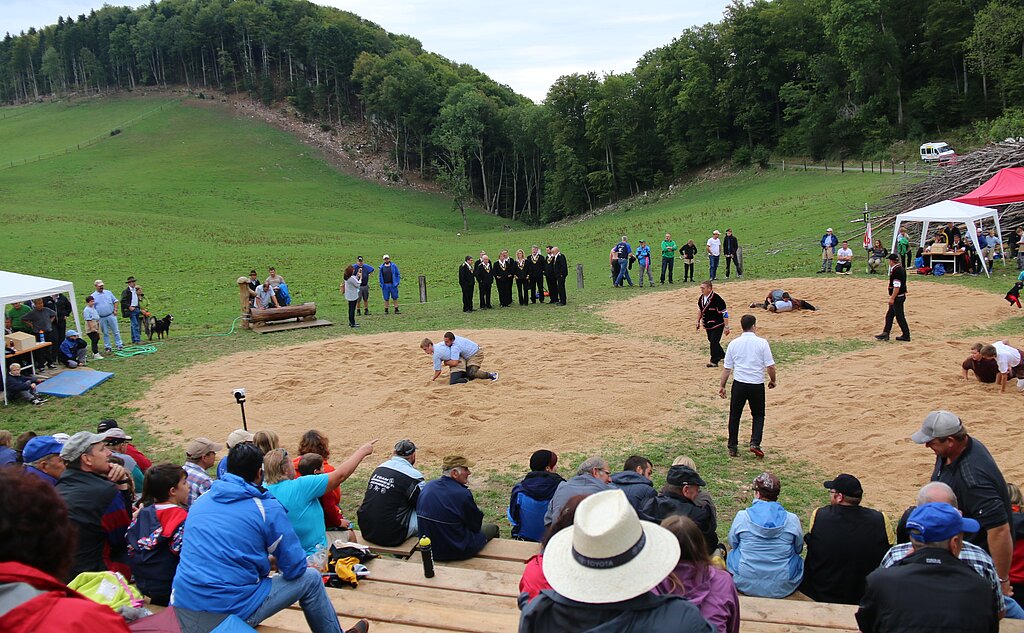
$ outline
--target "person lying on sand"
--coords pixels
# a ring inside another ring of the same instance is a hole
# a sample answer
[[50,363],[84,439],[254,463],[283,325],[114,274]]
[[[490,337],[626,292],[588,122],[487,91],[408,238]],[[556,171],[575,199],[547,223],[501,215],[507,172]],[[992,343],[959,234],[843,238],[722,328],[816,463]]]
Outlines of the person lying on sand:
[[785,312],[804,309],[805,310],[815,311],[818,309],[807,301],[794,298],[786,291],[779,289],[775,289],[768,294],[762,303],[754,303],[750,304],[751,308],[760,308],[768,310],[772,312]]

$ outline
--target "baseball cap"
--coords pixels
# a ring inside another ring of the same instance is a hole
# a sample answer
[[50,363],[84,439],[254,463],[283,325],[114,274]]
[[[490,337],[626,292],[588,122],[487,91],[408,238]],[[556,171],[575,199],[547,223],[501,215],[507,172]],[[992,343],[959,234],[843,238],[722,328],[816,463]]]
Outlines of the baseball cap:
[[414,443],[408,439],[402,439],[397,442],[394,447],[394,454],[398,456],[405,457],[411,456],[417,449]]
[[93,445],[104,442],[106,438],[106,434],[97,434],[86,431],[81,431],[71,436],[64,444],[60,452],[60,457],[67,462],[74,462],[90,449]]
[[689,485],[706,486],[706,483],[694,469],[684,465],[677,465],[670,468],[667,475],[666,481],[669,485],[678,486]]
[[211,451],[216,452],[222,450],[223,446],[214,442],[207,438],[203,437],[199,437],[192,440],[186,444],[185,451],[187,457],[194,459],[202,457]]
[[226,441],[226,445],[229,449],[241,443],[250,442],[255,438],[253,434],[243,429],[236,429],[229,434]]
[[442,467],[443,470],[450,470],[457,467],[473,468],[474,464],[475,463],[462,456],[447,456],[443,458]]
[[113,428],[119,428],[118,423],[113,419],[108,418],[100,421],[97,427],[97,433],[104,433],[109,430]]
[[781,489],[781,483],[777,476],[770,472],[764,471],[753,480],[753,489],[762,491],[778,493]]
[[936,438],[945,438],[954,435],[962,430],[963,426],[960,418],[953,413],[945,410],[938,410],[930,412],[925,418],[920,430],[912,434],[911,438],[913,442],[920,444],[924,444]]
[[363,256],[359,255],[358,257],[357,255],[357,261],[361,262],[364,261]]
[[74,336],[75,337],[79,336],[79,334],[76,330],[72,329],[68,329],[65,334],[66,337],[70,337]]
[[57,441],[63,444],[71,437],[66,433],[55,433],[52,437]]
[[132,437],[126,434],[123,430],[118,427],[114,427],[104,434],[106,441],[116,440],[118,443],[122,441],[128,441],[132,440]]
[[100,279],[98,279],[94,281],[94,286],[103,286],[105,285],[103,281]]
[[844,495],[858,498],[863,496],[863,491],[861,483],[855,476],[843,473],[838,475],[832,480],[823,482],[824,488],[835,491]]
[[915,541],[927,543],[941,542],[951,538],[961,533],[974,533],[979,531],[981,526],[978,521],[970,518],[963,517],[957,509],[946,503],[931,502],[919,506],[912,511],[906,522],[907,531]]
[[826,232],[833,232],[833,229],[832,228],[828,228],[827,227]]
[[716,230],[713,231],[713,234],[720,234],[720,231],[716,229]]
[[390,257],[388,254],[384,254],[382,258],[383,260],[387,260],[391,258]]
[[29,464],[52,454],[60,454],[64,445],[52,436],[38,436],[29,440],[22,452],[23,463]]

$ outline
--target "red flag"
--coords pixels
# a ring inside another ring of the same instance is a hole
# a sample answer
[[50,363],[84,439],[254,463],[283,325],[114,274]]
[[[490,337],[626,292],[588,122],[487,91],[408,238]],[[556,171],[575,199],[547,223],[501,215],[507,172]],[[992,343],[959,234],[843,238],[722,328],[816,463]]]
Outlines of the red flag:
[[863,240],[864,248],[869,248],[873,245],[872,234],[872,230],[870,220],[866,224],[866,228]]

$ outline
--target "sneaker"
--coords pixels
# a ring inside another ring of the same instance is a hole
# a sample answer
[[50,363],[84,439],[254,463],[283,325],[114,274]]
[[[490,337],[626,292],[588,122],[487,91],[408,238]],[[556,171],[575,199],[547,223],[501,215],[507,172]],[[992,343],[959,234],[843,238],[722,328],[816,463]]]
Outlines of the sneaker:
[[110,354],[112,351],[110,347],[105,347],[104,349],[104,353]]
[[54,369],[57,367],[56,363],[51,362],[46,364],[46,367],[50,369]]
[[40,405],[46,402],[46,399],[40,398],[41,397],[36,397],[31,400],[31,404],[34,405]]
[[123,351],[124,348],[123,345],[118,345],[116,349],[118,350],[116,351]]
[[764,458],[764,453],[760,446],[756,445],[752,445],[749,447],[749,451],[754,454],[758,458]]
[[360,326],[360,324],[356,323],[350,324],[350,327],[353,328],[359,328]]
[[395,315],[396,314],[399,314],[400,312],[398,307],[396,306],[394,310]]
[[496,373],[491,373],[490,378],[491,381],[493,382],[498,380],[498,373],[494,372]]
[[714,363],[708,363],[706,366],[709,368],[714,368],[718,367],[718,363],[716,362]]
[[384,311],[385,314],[389,314],[389,308],[386,307]]
[[104,358],[103,356],[97,353],[93,356],[94,361],[95,360],[103,360]]
[[369,623],[366,619],[361,619],[351,628],[346,630],[345,633],[367,633],[369,630]]

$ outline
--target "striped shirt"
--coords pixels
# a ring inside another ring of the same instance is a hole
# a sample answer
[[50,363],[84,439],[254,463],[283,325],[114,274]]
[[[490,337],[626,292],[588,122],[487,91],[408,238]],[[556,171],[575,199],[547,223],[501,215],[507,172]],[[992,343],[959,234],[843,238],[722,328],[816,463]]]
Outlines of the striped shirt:
[[187,476],[186,480],[189,486],[189,492],[186,505],[189,506],[202,495],[211,489],[212,480],[205,470],[195,463],[188,460],[183,466]]

